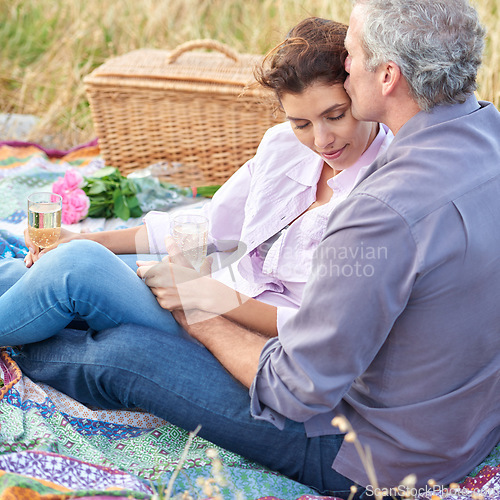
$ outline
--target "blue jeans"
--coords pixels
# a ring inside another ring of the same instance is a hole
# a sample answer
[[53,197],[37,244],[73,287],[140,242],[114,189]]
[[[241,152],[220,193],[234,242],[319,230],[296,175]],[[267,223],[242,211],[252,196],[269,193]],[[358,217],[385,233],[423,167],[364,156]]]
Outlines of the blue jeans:
[[[108,409],[141,408],[187,430],[193,430],[199,423],[202,427],[199,435],[212,442],[324,493],[348,498],[352,482],[334,471],[331,466],[344,438],[338,435],[308,438],[301,423],[286,420],[285,430],[279,430],[272,423],[253,419],[249,411],[250,400],[248,390],[228,373],[204,346],[193,340],[174,322],[170,314],[149,300],[153,296],[127,265],[105,250],[92,245],[70,245],[54,258],[58,249],[45,256],[28,272],[12,259],[0,262],[0,282],[5,278],[7,285],[0,284],[0,293],[11,287],[0,299],[17,289],[29,294],[29,300],[16,294],[19,304],[9,301],[16,309],[16,315],[0,308],[0,326],[7,315],[10,321],[26,307],[55,326],[61,315],[67,320],[73,318],[72,313],[54,308],[58,313],[44,311],[44,301],[56,293],[54,281],[64,288],[73,288],[78,299],[69,299],[66,305],[84,303],[83,296],[90,300],[90,293],[80,282],[93,284],[98,299],[95,304],[101,312],[86,311],[84,317],[95,326],[87,331],[62,328],[42,341],[23,345],[14,358],[24,373],[31,378],[48,384],[86,404]],[[119,318],[109,319],[120,304],[126,304],[128,317],[143,319],[147,311],[162,329],[132,324],[113,325]],[[64,263],[62,257],[78,251],[82,261],[71,260],[73,267]],[[105,292],[117,289],[121,291],[121,296],[113,298],[109,307]],[[55,264],[64,278],[53,278]],[[79,280],[69,276],[71,268]],[[16,283],[16,273],[23,278]],[[39,322],[38,326],[45,329],[46,325]],[[96,328],[100,323],[108,326]],[[66,290],[58,297],[65,297]],[[38,278],[28,280],[30,275]],[[89,266],[85,271],[84,261]]]
[[5,259],[0,264],[0,315],[0,345],[17,345],[41,341],[57,333],[75,319],[83,319],[89,326],[97,331],[128,323],[132,323],[168,332],[181,330],[169,311],[160,307],[150,290],[129,266],[121,259],[101,245],[88,240],[77,240],[63,245],[45,255],[28,270],[22,271],[22,279],[15,281],[15,273],[20,273],[18,259]]
[[178,334],[165,334],[160,331],[133,325],[123,325],[119,327],[98,332],[93,330],[83,331],[68,329],[43,342],[25,345],[14,358],[23,372],[31,378],[48,384],[86,404],[110,409],[141,408],[187,430],[193,430],[200,423],[202,427],[199,435],[216,444],[316,489],[324,494],[330,493],[347,498],[352,482],[335,472],[331,466],[344,437],[336,435],[311,438],[306,436],[303,424],[287,420],[285,429],[281,431],[269,422],[252,419],[249,410],[250,400],[248,390],[231,376],[202,345]]

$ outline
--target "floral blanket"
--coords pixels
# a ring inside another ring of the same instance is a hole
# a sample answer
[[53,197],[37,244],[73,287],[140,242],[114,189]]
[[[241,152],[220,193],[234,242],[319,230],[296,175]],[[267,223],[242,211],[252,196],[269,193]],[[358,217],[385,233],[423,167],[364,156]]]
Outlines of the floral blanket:
[[[188,492],[194,498],[201,498],[218,489],[224,498],[233,498],[238,491],[242,498],[252,499],[270,495],[286,500],[314,494],[313,490],[265,469],[237,455],[220,448],[201,438],[195,436],[187,449],[188,433],[152,415],[140,412],[91,410],[46,385],[33,383],[29,378],[23,376],[6,350],[0,353],[0,368],[5,384],[0,391],[0,491],[14,485],[39,491],[55,491],[80,495],[117,494],[131,498],[150,498],[154,493],[166,487],[173,473],[180,464],[182,468],[174,483],[173,494]],[[221,470],[215,468],[221,464]]]
[[[0,351],[0,500],[24,498],[28,499],[99,498],[150,498],[164,489],[174,477],[171,496],[183,494],[196,498],[219,497],[229,499],[327,500],[327,497],[315,497],[315,491],[279,475],[196,436],[187,447],[190,436],[184,431],[150,414],[130,411],[107,411],[88,408],[46,385],[36,384],[21,373],[8,351]],[[38,189],[45,189],[71,165],[87,175],[104,166],[95,144],[64,154],[55,155],[33,145],[5,145],[0,143],[0,254],[9,257],[24,255],[25,249],[21,235],[26,224],[24,201],[28,193]],[[454,500],[500,500],[500,445],[457,487],[449,491],[420,490],[415,496],[420,500],[437,500],[432,496]],[[87,220],[72,226],[73,230],[95,230],[123,227],[123,220]],[[141,223],[127,220],[127,225]]]

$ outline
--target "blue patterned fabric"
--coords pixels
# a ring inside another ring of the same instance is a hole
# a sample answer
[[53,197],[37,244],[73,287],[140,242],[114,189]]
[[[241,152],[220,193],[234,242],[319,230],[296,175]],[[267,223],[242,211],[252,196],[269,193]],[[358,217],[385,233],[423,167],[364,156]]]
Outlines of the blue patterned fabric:
[[0,258],[6,258],[10,257],[15,258],[23,258],[28,252],[26,247],[24,243],[24,238],[14,235],[6,230],[0,229]]

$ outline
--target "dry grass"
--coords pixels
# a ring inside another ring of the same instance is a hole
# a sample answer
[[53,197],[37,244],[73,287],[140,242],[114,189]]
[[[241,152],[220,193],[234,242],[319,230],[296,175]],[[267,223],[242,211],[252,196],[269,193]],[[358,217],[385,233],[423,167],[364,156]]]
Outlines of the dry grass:
[[[241,52],[264,53],[282,38],[288,29],[301,19],[312,14],[347,22],[351,7],[350,0],[254,0],[250,1],[236,0],[0,0],[0,109],[4,112],[31,114],[41,117],[41,122],[30,139],[41,142],[45,134],[56,134],[56,146],[63,148],[84,142],[94,137],[92,122],[82,82],[83,78],[106,59],[135,49],[147,47],[171,49],[188,40],[199,38],[213,38],[226,43]],[[500,14],[496,0],[478,0],[478,6],[483,22],[488,28],[489,36],[484,65],[479,76],[479,96],[500,105]]]

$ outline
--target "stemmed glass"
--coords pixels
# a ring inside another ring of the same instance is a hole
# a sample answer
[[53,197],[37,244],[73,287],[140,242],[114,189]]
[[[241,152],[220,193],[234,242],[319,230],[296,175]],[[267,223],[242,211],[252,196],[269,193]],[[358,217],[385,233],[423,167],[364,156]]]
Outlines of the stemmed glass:
[[57,194],[49,192],[37,192],[28,196],[28,233],[31,241],[41,249],[46,248],[57,242],[60,237],[61,229],[62,197]]

